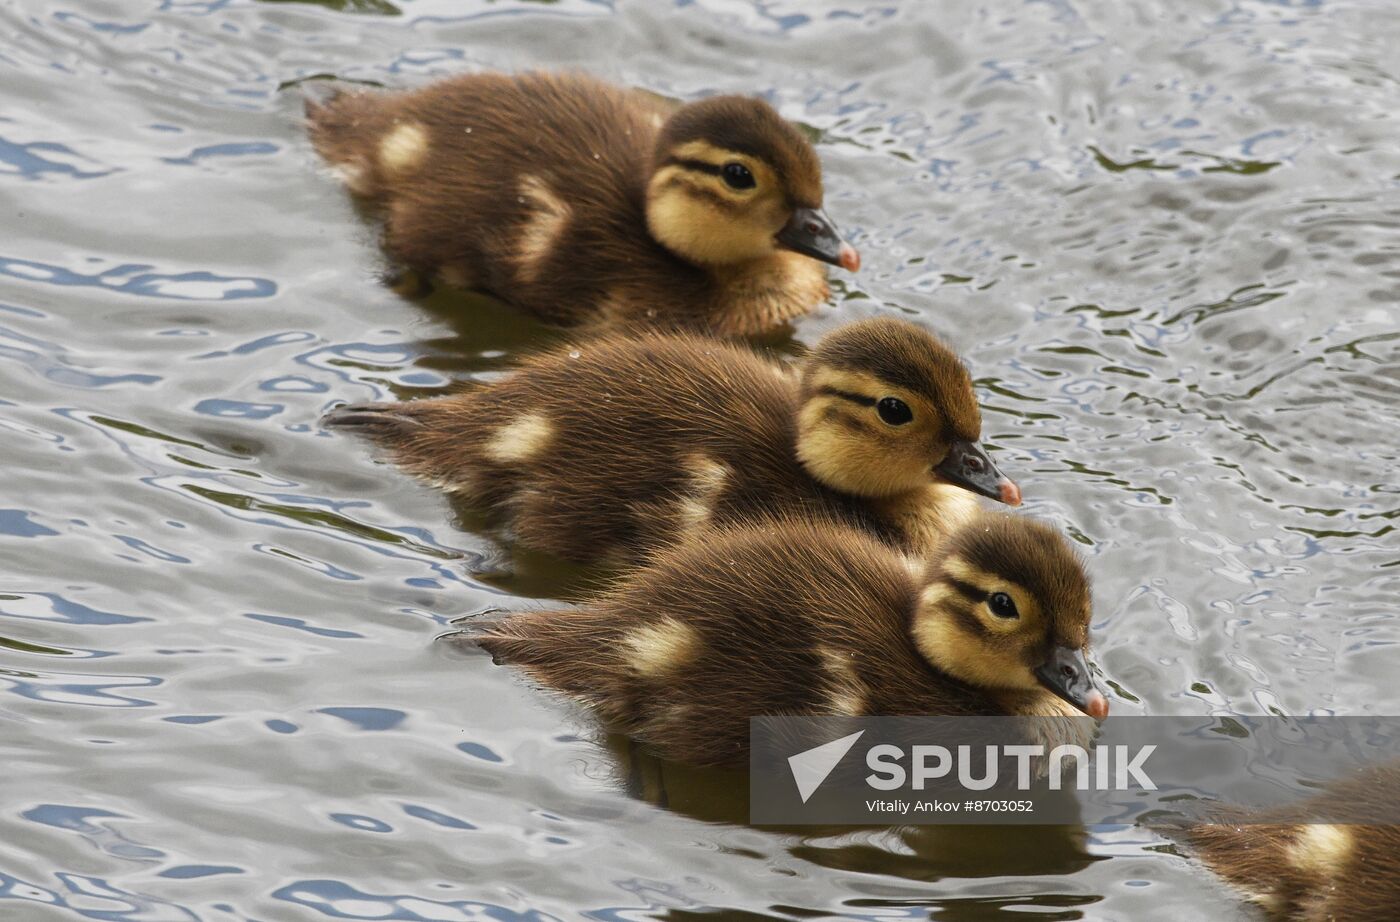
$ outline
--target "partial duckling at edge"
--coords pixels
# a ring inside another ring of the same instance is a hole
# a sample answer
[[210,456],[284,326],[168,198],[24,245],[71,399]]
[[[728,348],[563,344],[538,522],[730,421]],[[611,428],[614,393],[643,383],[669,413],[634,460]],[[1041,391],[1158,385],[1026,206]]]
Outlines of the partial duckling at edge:
[[[474,639],[500,663],[517,666],[543,685],[594,708],[609,726],[634,736],[663,757],[695,764],[742,767],[748,756],[750,716],[953,716],[1106,717],[1109,707],[1086,662],[1091,606],[1087,577],[1077,556],[1054,529],[1028,518],[989,513],[951,534],[926,568],[848,528],[788,520],[719,530],[656,555],[652,564],[588,607],[519,613],[478,629]],[[1078,721],[1044,721],[1067,741],[1088,742]]]
[[879,317],[847,325],[825,335],[802,364],[800,377],[738,345],[686,334],[650,334],[582,343],[527,360],[504,379],[444,398],[342,407],[328,415],[326,424],[367,434],[385,447],[394,462],[430,482],[466,496],[521,542],[576,561],[637,562],[649,552],[707,527],[766,516],[802,516],[849,524],[910,553],[921,553],[980,510],[974,492],[1018,505],[1021,491],[997,469],[980,443],[981,415],[967,368],[942,341],[908,321]]
[[555,324],[615,329],[690,329],[725,336],[746,336],[779,328],[827,299],[825,261],[855,272],[861,260],[823,210],[821,163],[809,139],[760,99],[721,95],[674,108],[651,96],[582,75],[484,73],[459,76],[410,92],[345,91],[324,102],[306,101],[311,142],[356,194],[381,209],[385,220],[385,248],[397,261],[455,286],[483,290]]
[[[1354,776],[1327,786],[1323,792],[1300,803],[1256,811],[1231,811],[1211,822],[1192,826],[1173,836],[1188,844],[1209,868],[1239,888],[1280,922],[1392,922],[1400,917],[1400,825],[1368,825],[1366,819],[1393,815],[1400,798],[1400,763],[1391,763],[1366,769]],[[1324,820],[1350,820],[1344,823]]]

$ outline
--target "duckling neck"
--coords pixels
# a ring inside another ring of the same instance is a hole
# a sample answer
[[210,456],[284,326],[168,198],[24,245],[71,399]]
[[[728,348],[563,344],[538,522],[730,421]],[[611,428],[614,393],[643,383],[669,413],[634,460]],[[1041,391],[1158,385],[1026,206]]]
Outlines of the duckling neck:
[[714,290],[714,300],[723,316],[720,332],[726,335],[751,335],[780,326],[810,311],[829,296],[825,267],[817,261],[789,251],[779,250],[767,256],[741,263],[702,267],[710,277]]
[[930,483],[917,489],[870,501],[878,513],[898,530],[910,552],[926,558],[934,554],[949,535],[970,522],[984,510],[975,496],[962,488],[943,483]]

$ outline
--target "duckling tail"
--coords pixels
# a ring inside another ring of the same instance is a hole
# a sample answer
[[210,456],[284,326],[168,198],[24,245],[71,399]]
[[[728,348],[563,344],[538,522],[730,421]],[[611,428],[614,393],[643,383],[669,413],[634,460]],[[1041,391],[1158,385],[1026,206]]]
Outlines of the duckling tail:
[[376,152],[385,132],[393,125],[392,112],[385,106],[383,95],[367,92],[363,88],[349,89],[333,85],[327,86],[304,86],[303,91],[305,117],[308,134],[313,146],[335,176],[356,196],[373,199],[381,194],[383,177],[377,166]]
[[379,440],[391,440],[404,437],[422,427],[423,423],[405,404],[385,403],[345,405],[332,410],[321,420],[325,427],[352,429],[358,433]]
[[491,654],[496,665],[511,664],[542,672],[544,680],[555,685],[552,672],[565,664],[574,650],[561,649],[559,642],[569,637],[569,632],[559,630],[559,622],[569,616],[566,611],[531,611],[515,613],[508,617],[478,624],[467,629],[476,645]]
[[334,80],[313,79],[302,82],[299,87],[303,99],[304,113],[307,118],[314,121],[324,116],[324,110],[333,104],[337,98],[343,94],[345,88]]

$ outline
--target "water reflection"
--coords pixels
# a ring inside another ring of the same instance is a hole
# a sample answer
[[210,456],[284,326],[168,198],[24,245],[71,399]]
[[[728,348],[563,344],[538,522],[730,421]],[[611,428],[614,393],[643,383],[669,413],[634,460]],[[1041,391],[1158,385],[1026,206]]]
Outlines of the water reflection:
[[0,508],[0,750],[9,770],[0,822],[0,915],[59,919],[494,918],[1222,918],[1239,904],[1149,834],[1133,830],[973,829],[755,830],[744,824],[742,779],[654,762],[500,668],[432,641],[460,615],[582,597],[606,577],[525,552],[317,422],[335,402],[424,396],[497,373],[562,336],[484,298],[445,290],[409,300],[383,286],[374,229],[319,172],[298,125],[297,82],[320,76],[399,86],[466,69],[579,66],[680,99],[714,91],[758,91],[819,135],[833,215],[858,235],[868,268],[835,286],[835,303],[769,346],[790,355],[846,319],[894,311],[943,332],[967,357],[987,406],[985,436],[1018,472],[1031,509],[1074,535],[1096,575],[1097,654],[1121,707],[1148,713],[1396,711],[1397,577],[1396,392],[1400,385],[1392,57],[1400,16],[1382,2],[1082,5],[1007,1],[953,15],[916,3],[369,0],[268,3],[176,0],[135,12],[79,0],[60,9],[0,8],[10,110],[0,119],[0,174],[10,231],[0,266],[0,434],[8,485]]

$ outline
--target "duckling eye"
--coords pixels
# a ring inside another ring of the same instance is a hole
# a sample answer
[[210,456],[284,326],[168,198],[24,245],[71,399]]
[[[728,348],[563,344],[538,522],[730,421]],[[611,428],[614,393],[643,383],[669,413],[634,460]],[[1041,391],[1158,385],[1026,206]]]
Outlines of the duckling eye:
[[912,420],[913,416],[912,412],[906,403],[896,397],[885,397],[878,402],[877,410],[882,420],[889,425],[896,426],[904,425]]
[[998,617],[1005,618],[1015,618],[1019,616],[1015,603],[1006,592],[995,592],[988,597],[987,604],[992,613]]
[[755,186],[756,182],[750,170],[740,162],[730,162],[724,166],[722,174],[725,181],[732,189],[749,189]]

